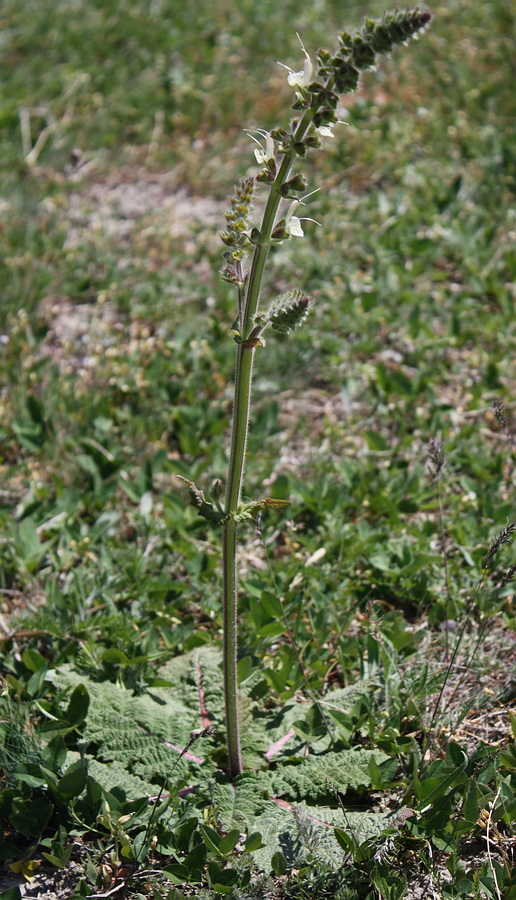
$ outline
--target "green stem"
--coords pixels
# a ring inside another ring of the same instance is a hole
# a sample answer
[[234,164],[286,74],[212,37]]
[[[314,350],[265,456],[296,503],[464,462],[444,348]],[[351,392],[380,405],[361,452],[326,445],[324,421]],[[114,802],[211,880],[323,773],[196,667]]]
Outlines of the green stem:
[[223,618],[224,695],[225,699],[226,723],[229,773],[232,779],[243,771],[243,766],[240,746],[238,712],[237,651],[237,590],[236,567],[236,523],[231,519],[224,527],[223,538],[224,603]]
[[[224,685],[229,774],[234,777],[243,771],[239,734],[238,711],[237,658],[237,585],[236,562],[236,540],[237,528],[235,520],[230,518],[223,528],[223,647]],[[234,513],[238,511],[241,491],[249,417],[254,348],[239,344],[235,377],[235,394],[233,416],[233,425],[226,499],[226,513]]]
[[[268,256],[272,231],[281,199],[280,188],[287,178],[293,162],[293,157],[285,155],[271,189],[262,220],[261,241],[255,248],[248,283],[243,314],[242,336],[244,341],[238,345],[231,445],[225,509],[226,514],[236,514],[240,501],[249,421],[253,364],[255,348],[245,341],[253,327],[258,305],[265,264]],[[229,774],[234,777],[243,771],[238,718],[237,650],[237,581],[236,558],[237,525],[231,517],[223,528],[223,650],[225,710]],[[295,140],[301,140],[312,120],[313,111],[307,109],[296,131]]]
[[[252,326],[257,310],[265,264],[269,253],[271,235],[281,199],[280,188],[286,181],[294,160],[291,156],[285,155],[280,166],[276,179],[272,185],[262,221],[261,232],[261,243],[255,247],[250,273],[244,315],[243,336],[247,336]],[[308,109],[305,113],[294,135],[294,141],[300,141],[305,134],[313,118],[314,110]]]

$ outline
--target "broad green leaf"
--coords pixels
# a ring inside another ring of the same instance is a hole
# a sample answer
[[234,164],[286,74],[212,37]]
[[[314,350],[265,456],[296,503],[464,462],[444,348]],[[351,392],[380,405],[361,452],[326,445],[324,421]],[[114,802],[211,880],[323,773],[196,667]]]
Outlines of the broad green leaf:
[[369,449],[376,451],[388,451],[388,446],[385,440],[378,432],[370,430],[364,430],[363,435],[368,445]]
[[245,852],[253,852],[259,849],[264,846],[261,833],[257,832],[252,832],[247,838],[245,844]]
[[86,717],[88,711],[90,699],[86,687],[82,684],[78,684],[73,691],[68,706],[66,715],[69,722],[74,725],[78,725],[82,723]]
[[337,827],[333,829],[335,836],[339,844],[346,853],[350,853],[354,850],[356,845],[356,841],[342,829]]
[[[197,872],[203,869],[206,861],[207,850],[205,842],[200,842],[188,853],[188,855],[184,861],[184,865],[188,870],[191,881],[192,880],[198,881],[202,879],[195,877]],[[194,836],[198,839],[198,835]]]
[[210,851],[218,854],[219,850],[220,837],[218,833],[212,828],[205,825],[201,825],[199,830],[207,846]]
[[38,837],[43,831],[49,821],[54,809],[53,803],[45,802],[42,797],[29,804],[23,812],[16,812],[11,815],[9,819],[13,827],[24,836],[28,838]]
[[146,858],[150,848],[150,838],[147,836],[146,831],[142,831],[135,835],[132,845],[132,854],[138,862],[142,863]]
[[39,765],[35,764],[23,764],[15,769],[12,774],[16,779],[25,783],[32,787],[39,787],[46,784],[46,780],[42,773]]
[[37,651],[32,649],[28,649],[23,652],[22,660],[24,664],[31,672],[36,673],[40,668],[49,666],[48,660]]
[[102,655],[102,661],[107,664],[114,665],[126,665],[128,661],[127,655],[122,651],[116,648],[112,647],[104,651]]
[[173,864],[167,866],[162,869],[163,874],[174,883],[179,884],[184,884],[189,882],[189,873],[186,867],[180,864]]
[[224,894],[231,892],[237,883],[239,875],[238,871],[234,869],[224,869],[213,883],[212,887],[215,892]]
[[466,790],[462,812],[465,820],[470,823],[474,823],[478,820],[479,808],[478,793],[476,785],[474,781],[470,781]]
[[272,870],[276,876],[280,876],[284,875],[287,871],[288,866],[284,855],[281,851],[277,851],[272,857],[271,862],[271,866]]
[[67,750],[63,738],[59,735],[57,735],[49,741],[42,754],[43,760],[47,767],[53,771],[56,772],[64,765],[67,754]]
[[83,790],[86,784],[86,772],[81,762],[72,765],[57,783],[57,790],[60,796],[66,799],[70,799],[80,794]]
[[500,761],[504,767],[512,771],[516,771],[516,745],[510,743],[505,749],[500,751],[499,755]]
[[238,660],[237,668],[238,678],[239,685],[243,683],[251,674],[253,670],[253,664],[251,656],[245,656]]
[[280,635],[285,632],[285,626],[283,622],[271,622],[263,626],[259,629],[258,634],[263,637],[275,637]]
[[265,612],[269,618],[274,618],[283,621],[283,610],[282,605],[277,596],[268,591],[263,591],[261,595],[261,603]]
[[58,868],[66,868],[69,862],[73,847],[73,845],[71,844],[63,850],[60,856],[56,856],[50,853],[42,852],[42,856],[48,860],[51,864]]
[[225,836],[220,840],[219,847],[219,852],[224,856],[232,852],[238,842],[240,838],[240,831],[235,829],[231,831]]

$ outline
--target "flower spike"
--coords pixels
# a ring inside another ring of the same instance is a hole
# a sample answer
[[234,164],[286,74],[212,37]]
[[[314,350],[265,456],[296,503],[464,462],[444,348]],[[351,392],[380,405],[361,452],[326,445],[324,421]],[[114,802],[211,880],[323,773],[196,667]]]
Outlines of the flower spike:
[[[225,713],[229,775],[233,779],[244,770],[240,744],[237,657],[238,620],[237,615],[238,583],[236,559],[238,526],[268,507],[282,509],[288,501],[266,498],[242,505],[241,499],[250,413],[253,365],[256,349],[264,346],[263,334],[267,329],[285,335],[304,322],[314,299],[298,290],[289,291],[270,303],[264,312],[260,311],[264,273],[271,248],[292,236],[303,236],[302,221],[316,221],[296,214],[307,198],[305,176],[293,169],[312,150],[320,148],[323,139],[333,136],[333,126],[338,123],[339,96],[357,89],[361,71],[375,66],[377,54],[387,54],[425,29],[431,18],[429,10],[412,9],[387,13],[378,21],[367,19],[356,32],[342,32],[337,52],[321,49],[317,52],[315,67],[298,34],[304,58],[303,70],[295,71],[280,63],[288,72],[288,83],[295,89],[294,116],[286,128],[277,127],[269,131],[253,128],[247,132],[255,144],[255,157],[262,169],[256,177],[242,182],[226,213],[227,227],[221,236],[226,246],[222,277],[237,290],[237,316],[230,332],[237,345],[237,357],[230,456],[224,506],[219,503],[218,493],[207,499],[192,481],[185,479],[193,506],[210,522],[223,526],[223,652]],[[254,182],[268,186],[268,195],[260,222],[256,225],[248,220]],[[495,541],[488,557],[513,536],[512,524]],[[252,251],[252,260],[248,271],[244,266],[246,251]],[[291,201],[285,212],[279,210],[284,200]]]

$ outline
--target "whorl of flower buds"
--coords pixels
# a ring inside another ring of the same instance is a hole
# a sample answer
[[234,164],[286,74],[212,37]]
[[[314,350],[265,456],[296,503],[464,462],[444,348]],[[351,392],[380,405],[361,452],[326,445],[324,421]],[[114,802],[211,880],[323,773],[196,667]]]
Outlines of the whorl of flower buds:
[[371,42],[375,51],[379,53],[387,53],[391,51],[394,44],[403,44],[427,27],[432,18],[431,10],[415,8],[416,9],[386,13],[380,22],[367,19],[362,30]]
[[[351,93],[357,89],[360,70],[375,67],[377,54],[389,54],[396,44],[405,43],[427,27],[433,15],[429,10],[417,8],[386,13],[380,20],[366,19],[361,29],[355,32],[340,32],[339,37],[341,50],[333,56],[328,50],[322,49],[318,51],[318,59],[320,66],[317,73],[319,77],[329,78],[337,94]],[[322,87],[319,93],[315,90],[318,84],[314,83],[308,89],[313,93],[312,106],[332,106],[322,94],[328,89]]]
[[[335,64],[337,59],[342,60],[344,70],[346,63],[357,70],[374,67],[376,60],[376,54],[389,54],[396,44],[405,44],[413,37],[426,28],[432,17],[430,10],[422,10],[416,8],[385,13],[381,20],[366,19],[360,31],[352,34],[348,32],[343,32],[338,36],[342,46],[342,52],[330,61],[333,69],[339,68]],[[342,82],[344,73],[337,79]]]
[[[301,140],[294,139],[298,123],[297,118],[292,124],[292,131],[288,135],[276,128],[270,132],[270,137],[277,141],[280,152],[292,156],[304,156],[309,149],[317,149],[321,144],[320,137],[332,137],[331,126],[338,121],[336,112],[339,96],[357,90],[361,70],[375,67],[377,54],[389,54],[395,45],[406,43],[427,27],[432,17],[431,11],[415,8],[386,13],[380,20],[366,18],[359,31],[339,33],[340,48],[335,54],[325,49],[319,49],[317,56],[318,67],[315,71],[316,77],[313,81],[314,68],[303,45],[302,49],[305,55],[305,67],[302,72],[294,72],[287,66],[290,73],[288,83],[296,88],[295,101],[292,108],[297,111],[310,111],[310,126]],[[256,178],[273,184],[276,174],[276,168],[270,171],[266,169]]]
[[315,299],[298,290],[293,290],[280,295],[270,306],[265,316],[266,323],[271,326],[275,332],[283,334],[288,334],[304,322]]
[[233,258],[242,258],[245,249],[251,245],[247,232],[250,228],[249,217],[254,187],[254,179],[250,177],[242,180],[235,190],[235,196],[230,198],[230,205],[224,214],[227,222],[226,230],[219,234],[225,245],[233,249]]

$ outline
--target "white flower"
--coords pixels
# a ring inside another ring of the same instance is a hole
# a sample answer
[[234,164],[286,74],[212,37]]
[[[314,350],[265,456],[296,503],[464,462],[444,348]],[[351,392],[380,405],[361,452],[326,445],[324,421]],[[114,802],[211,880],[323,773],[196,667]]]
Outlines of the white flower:
[[298,206],[302,204],[303,201],[298,200],[294,200],[290,205],[285,217],[285,229],[290,236],[303,237],[304,233],[301,223],[303,221],[311,221],[318,225],[321,225],[317,221],[309,217],[302,217],[300,218],[294,215],[294,213]]
[[303,237],[304,233],[303,229],[301,225],[301,219],[295,216],[291,215],[287,218],[285,228],[289,235],[294,236]]
[[296,33],[305,57],[304,68],[300,72],[295,72],[288,66],[282,63],[277,63],[290,72],[287,79],[290,86],[305,88],[311,83],[313,74],[313,65],[309,56],[300,38],[299,34]]
[[316,133],[321,137],[334,137],[333,133],[330,126],[319,126],[319,127],[315,129]]
[[275,148],[274,141],[270,134],[264,130],[260,129],[252,129],[255,131],[265,140],[265,147],[263,147],[259,140],[248,130],[246,132],[258,145],[258,147],[254,149],[255,158],[260,165],[266,164],[275,158]]

